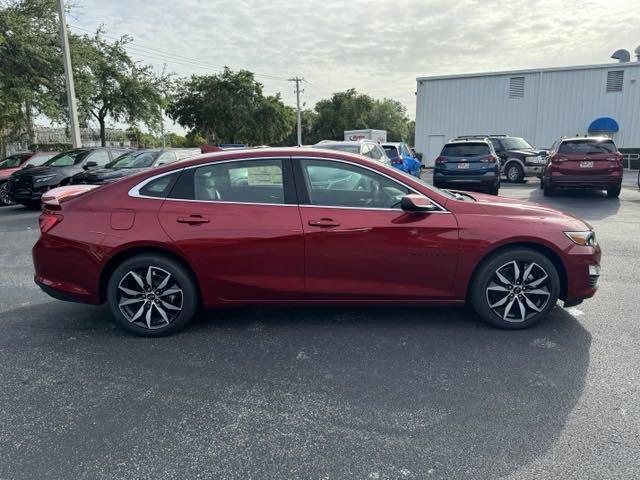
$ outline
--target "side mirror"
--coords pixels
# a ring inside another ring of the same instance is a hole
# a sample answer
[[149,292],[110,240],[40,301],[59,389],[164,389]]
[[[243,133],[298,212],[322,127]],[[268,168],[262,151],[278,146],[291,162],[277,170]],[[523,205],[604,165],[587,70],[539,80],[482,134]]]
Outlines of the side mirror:
[[98,166],[97,162],[93,161],[89,161],[85,163],[83,167],[85,170],[96,167]]
[[422,213],[427,213],[432,212],[437,210],[437,208],[427,197],[420,195],[414,194],[410,194],[402,197],[401,202],[401,209],[407,212]]

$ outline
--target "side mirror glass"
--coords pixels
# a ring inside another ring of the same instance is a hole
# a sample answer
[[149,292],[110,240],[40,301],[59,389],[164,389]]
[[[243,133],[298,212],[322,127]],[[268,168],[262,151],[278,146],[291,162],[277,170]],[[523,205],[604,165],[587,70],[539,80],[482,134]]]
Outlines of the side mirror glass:
[[89,161],[85,163],[83,167],[85,170],[96,167],[98,166],[97,162],[93,161]]
[[426,197],[421,195],[414,194],[410,194],[402,197],[401,202],[401,209],[407,212],[426,213],[436,211],[437,207]]

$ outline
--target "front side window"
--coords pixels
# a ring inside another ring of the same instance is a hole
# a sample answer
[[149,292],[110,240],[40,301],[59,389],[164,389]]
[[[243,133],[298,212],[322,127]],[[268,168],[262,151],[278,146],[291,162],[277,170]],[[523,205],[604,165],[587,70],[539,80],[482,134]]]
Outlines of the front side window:
[[389,178],[364,168],[350,164],[326,160],[300,160],[309,195],[309,201],[310,205],[361,208],[399,208],[401,198],[409,192],[408,188]]
[[193,196],[194,200],[246,203],[285,204],[282,160],[278,159],[235,161],[208,165],[194,169],[193,176]]
[[175,153],[171,151],[169,151],[161,154],[158,158],[156,164],[155,162],[155,166],[160,166],[168,164],[177,161],[177,157]]
[[88,160],[89,161],[95,162],[98,166],[105,166],[109,163],[111,159],[108,152],[105,150],[98,150],[91,155]]

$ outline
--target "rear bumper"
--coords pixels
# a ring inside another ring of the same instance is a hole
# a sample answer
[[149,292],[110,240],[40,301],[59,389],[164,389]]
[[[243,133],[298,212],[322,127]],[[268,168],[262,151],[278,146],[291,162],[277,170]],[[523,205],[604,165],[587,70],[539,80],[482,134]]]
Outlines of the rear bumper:
[[549,185],[555,188],[605,188],[619,186],[622,184],[622,174],[586,175],[569,175],[556,172],[552,172],[551,174],[547,173],[544,177],[544,181]]
[[495,186],[499,181],[499,174],[493,171],[480,174],[456,174],[456,172],[449,172],[434,171],[433,182],[444,185],[478,185]]

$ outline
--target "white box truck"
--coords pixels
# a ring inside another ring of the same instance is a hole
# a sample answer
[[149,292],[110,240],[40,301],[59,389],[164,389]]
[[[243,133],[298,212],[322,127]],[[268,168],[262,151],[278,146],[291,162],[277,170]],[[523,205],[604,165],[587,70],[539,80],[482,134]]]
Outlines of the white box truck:
[[365,129],[361,130],[354,130],[344,131],[344,141],[357,141],[366,139],[375,141],[381,143],[387,143],[387,133],[385,130]]

